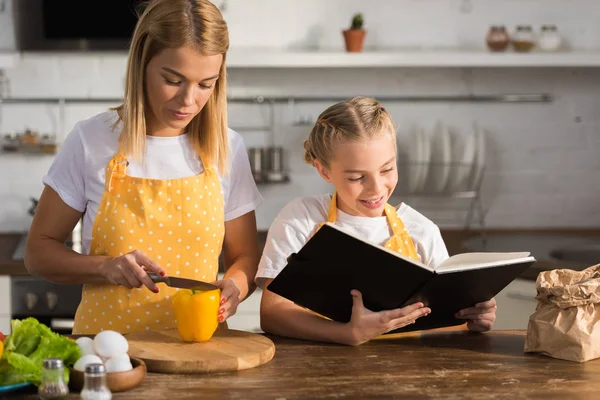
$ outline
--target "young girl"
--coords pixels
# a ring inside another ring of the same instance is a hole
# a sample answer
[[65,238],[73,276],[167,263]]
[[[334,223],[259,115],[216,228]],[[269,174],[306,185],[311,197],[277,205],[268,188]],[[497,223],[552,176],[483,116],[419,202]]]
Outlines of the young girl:
[[[299,251],[324,222],[330,222],[357,236],[392,249],[434,267],[449,257],[438,227],[424,216],[404,203],[396,208],[387,203],[398,182],[396,155],[396,130],[388,112],[373,98],[355,97],[329,107],[320,115],[305,144],[305,160],[316,168],[323,179],[334,186],[335,193],[309,196],[294,200],[284,207],[271,225],[256,277],[256,284],[264,289],[261,302],[261,326],[264,332],[303,339],[359,345],[392,330],[403,327],[430,313],[430,309],[419,302],[399,309],[372,312],[364,307],[360,291],[352,290],[353,308],[350,323],[341,323],[323,318],[268,290],[268,285],[287,264],[286,258],[292,253]],[[469,320],[468,329],[475,331],[490,330],[495,319],[495,299],[460,311],[456,316]],[[378,273],[366,269],[364,273]]]

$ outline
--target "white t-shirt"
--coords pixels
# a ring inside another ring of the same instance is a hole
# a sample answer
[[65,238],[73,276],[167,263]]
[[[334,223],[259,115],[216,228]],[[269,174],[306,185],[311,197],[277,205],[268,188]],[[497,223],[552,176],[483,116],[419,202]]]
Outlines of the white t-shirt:
[[[105,187],[105,167],[118,151],[119,126],[112,130],[111,126],[117,119],[117,112],[107,111],[77,123],[65,140],[47,174],[43,179],[43,183],[54,189],[65,203],[74,209],[84,213],[82,231],[82,254],[89,254],[93,224]],[[141,165],[131,160],[126,173],[135,177],[155,179],[174,179],[197,175],[204,171],[203,164],[191,147],[186,134],[174,137],[161,137],[147,136],[146,143],[145,164]],[[228,130],[230,143],[229,174],[220,177],[223,193],[226,221],[234,219],[256,209],[262,199],[252,175],[243,139],[236,131]]]
[[[318,228],[319,224],[326,221],[331,200],[331,194],[322,194],[296,199],[285,206],[280,212],[270,227],[265,246],[259,265],[255,281],[260,288],[264,287],[265,279],[275,278],[287,264],[286,258],[294,252],[298,252]],[[402,220],[412,239],[421,262],[434,268],[449,257],[447,250],[439,229],[432,221],[403,202],[397,209],[397,214]],[[352,216],[338,209],[335,225],[352,234],[372,243],[383,245],[391,237],[392,233],[386,216],[374,217]]]

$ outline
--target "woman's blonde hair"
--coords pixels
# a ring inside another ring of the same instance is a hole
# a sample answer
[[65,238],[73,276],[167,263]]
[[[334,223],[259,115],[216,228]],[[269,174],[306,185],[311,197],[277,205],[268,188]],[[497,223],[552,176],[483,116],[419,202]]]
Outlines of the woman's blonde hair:
[[138,13],[139,18],[132,37],[126,73],[124,102],[116,108],[120,119],[123,123],[120,139],[121,149],[127,154],[138,160],[143,160],[146,137],[146,117],[145,113],[147,102],[145,91],[145,77],[147,65],[153,57],[166,48],[178,48],[186,46],[196,49],[200,54],[206,56],[223,54],[223,61],[214,90],[203,109],[188,125],[188,133],[192,146],[198,155],[202,157],[204,165],[216,165],[223,174],[227,172],[228,147],[226,82],[226,56],[229,46],[228,28],[218,8],[208,0],[149,0],[142,3]]
[[333,156],[335,145],[341,141],[359,141],[376,137],[381,135],[390,134],[396,147],[396,130],[390,115],[376,99],[365,97],[354,97],[335,104],[329,107],[320,114],[304,145],[305,153],[304,158],[306,163],[313,165],[316,160],[327,167]]

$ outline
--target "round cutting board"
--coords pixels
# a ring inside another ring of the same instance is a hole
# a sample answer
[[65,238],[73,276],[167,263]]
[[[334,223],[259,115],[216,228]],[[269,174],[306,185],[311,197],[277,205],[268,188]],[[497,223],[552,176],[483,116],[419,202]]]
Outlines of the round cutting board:
[[275,351],[274,343],[267,337],[250,332],[227,329],[218,329],[210,340],[203,342],[185,342],[181,340],[177,329],[170,330],[137,332],[126,335],[129,345],[129,356],[142,359],[145,363],[149,372],[185,374],[233,371],[252,368],[266,363],[273,358]]

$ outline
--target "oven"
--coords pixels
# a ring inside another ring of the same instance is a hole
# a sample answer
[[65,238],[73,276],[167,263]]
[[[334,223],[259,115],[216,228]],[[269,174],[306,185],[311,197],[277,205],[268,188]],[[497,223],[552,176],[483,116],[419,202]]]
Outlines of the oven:
[[71,335],[76,311],[81,299],[82,285],[60,284],[53,283],[33,276],[12,276],[11,281],[11,319],[24,319],[32,316],[58,334]]
[[[10,298],[11,302],[10,313],[10,319],[24,319],[28,317],[33,317],[46,325],[59,334],[71,335],[74,322],[74,317],[82,295],[82,284],[57,284],[38,277],[30,276],[12,276],[10,280]],[[25,233],[21,238],[13,254],[13,261],[23,261],[27,236]]]

